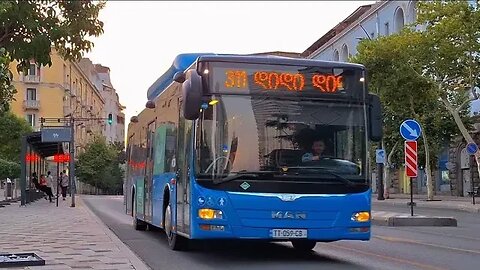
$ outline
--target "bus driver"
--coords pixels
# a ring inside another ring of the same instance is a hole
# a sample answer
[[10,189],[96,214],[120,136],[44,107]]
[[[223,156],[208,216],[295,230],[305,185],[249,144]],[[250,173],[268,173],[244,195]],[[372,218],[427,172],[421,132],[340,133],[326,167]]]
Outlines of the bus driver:
[[302,157],[302,162],[317,161],[319,160],[325,149],[325,142],[322,140],[319,139],[314,141],[311,148],[312,152],[311,153],[309,152],[305,153]]

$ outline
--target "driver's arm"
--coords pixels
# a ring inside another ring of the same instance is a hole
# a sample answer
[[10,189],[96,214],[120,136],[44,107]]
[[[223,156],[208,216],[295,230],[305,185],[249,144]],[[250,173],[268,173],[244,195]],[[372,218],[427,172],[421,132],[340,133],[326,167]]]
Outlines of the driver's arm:
[[312,153],[305,153],[302,157],[302,162],[307,162],[312,161],[314,157]]

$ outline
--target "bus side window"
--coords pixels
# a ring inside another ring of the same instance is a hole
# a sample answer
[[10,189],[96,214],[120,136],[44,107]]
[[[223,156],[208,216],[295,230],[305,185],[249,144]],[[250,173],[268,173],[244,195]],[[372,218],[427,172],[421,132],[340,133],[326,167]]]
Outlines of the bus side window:
[[165,164],[165,172],[175,172],[176,162],[175,157],[177,145],[176,144],[177,130],[175,126],[173,125],[169,125],[166,130],[165,147],[165,158],[164,156]]

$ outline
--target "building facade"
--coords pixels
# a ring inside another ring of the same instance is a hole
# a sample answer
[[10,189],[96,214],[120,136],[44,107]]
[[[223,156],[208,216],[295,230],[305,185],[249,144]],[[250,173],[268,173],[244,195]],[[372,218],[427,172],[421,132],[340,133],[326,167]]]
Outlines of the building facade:
[[107,121],[103,121],[101,125],[102,129],[102,133],[105,137],[107,141],[112,143],[117,142],[125,145],[125,116],[123,110],[126,108],[120,102],[118,94],[112,84],[110,77],[110,70],[108,67],[98,64],[93,64],[89,58],[85,58],[80,61],[79,65],[100,92],[105,102],[103,109],[102,116],[104,118],[109,118],[110,114],[113,120],[111,124],[107,123]]
[[[105,101],[100,92],[81,69],[78,63],[70,61],[66,61],[53,49],[51,55],[52,64],[50,67],[46,66],[40,66],[32,61],[30,67],[26,73],[20,72],[16,72],[16,63],[12,62],[11,69],[14,76],[13,83],[17,91],[15,98],[11,105],[12,112],[20,117],[24,117],[37,132],[41,128],[40,118],[63,118],[72,115],[76,118],[89,117],[101,117],[105,105]],[[82,151],[83,147],[90,141],[94,134],[102,134],[101,126],[94,121],[75,122],[75,140],[77,151]],[[47,125],[61,125],[61,123],[50,123]]]
[[[345,19],[338,24],[305,50],[301,55],[306,58],[322,60],[347,62],[349,58],[357,53],[357,46],[362,39],[373,39],[399,32],[405,26],[414,23],[416,19],[416,1],[378,1],[372,4],[361,6]],[[465,158],[468,162],[468,157],[465,152],[465,142],[462,139],[452,142],[450,146],[446,145],[443,151],[438,158],[438,168],[434,173],[434,186],[435,192],[462,196],[467,196],[472,181],[480,182],[479,177],[476,171],[476,164],[466,165]],[[390,192],[396,192],[405,193],[409,192],[409,182],[402,169],[398,168],[394,175],[393,184],[390,188]],[[426,175],[421,171],[414,188],[414,193],[426,193]],[[472,116],[480,114],[480,101],[474,101],[471,105],[471,112]],[[480,131],[480,125],[476,128],[474,133]],[[417,30],[422,30],[422,26],[416,26]],[[473,5],[476,1],[470,1]]]

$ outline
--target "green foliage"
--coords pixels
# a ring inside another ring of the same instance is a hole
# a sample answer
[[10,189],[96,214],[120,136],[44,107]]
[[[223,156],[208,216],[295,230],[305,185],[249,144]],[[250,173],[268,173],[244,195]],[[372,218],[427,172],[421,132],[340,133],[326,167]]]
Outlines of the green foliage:
[[32,132],[32,130],[28,123],[23,119],[16,116],[12,113],[8,111],[0,115],[0,154],[0,158],[9,161],[16,162],[20,162],[21,140],[22,136],[28,133]]
[[17,69],[26,71],[32,59],[41,65],[52,65],[50,54],[53,45],[66,60],[79,60],[83,52],[92,50],[93,43],[87,39],[91,36],[98,36],[103,33],[103,23],[98,18],[99,11],[105,6],[105,1],[76,1],[54,0],[45,1],[27,0],[20,1],[0,1],[0,48],[4,48],[5,52],[0,52],[0,91],[1,103],[7,103],[11,101],[14,93],[11,87],[10,79],[6,79],[11,74],[5,71],[8,65],[4,66],[7,57],[19,62]]
[[105,138],[101,137],[95,137],[93,141],[86,146],[84,153],[80,154],[76,163],[76,175],[84,182],[97,187],[107,192],[112,192],[114,193],[122,190],[124,174],[123,169],[120,168],[118,159],[119,151],[114,145],[106,143]]
[[0,47],[0,115],[9,109],[9,103],[13,98],[16,91],[12,84],[11,84],[13,76],[9,69],[10,59],[5,49]]
[[[358,47],[358,54],[351,60],[365,65],[368,71],[368,80],[370,91],[379,95],[382,101],[384,118],[384,140],[385,146],[389,152],[394,145],[402,141],[399,131],[399,126],[406,118],[415,118],[420,121],[429,141],[430,151],[433,158],[431,162],[435,164],[435,158],[450,138],[458,133],[454,122],[446,110],[437,110],[443,106],[437,95],[435,85],[429,80],[421,75],[421,66],[417,65],[412,57],[418,43],[422,41],[422,34],[405,28],[403,32],[374,40],[366,40],[361,42]],[[393,163],[403,163],[402,149],[403,144],[399,143]],[[420,157],[422,160],[425,154],[423,147],[419,147]]]
[[8,161],[0,158],[0,179],[10,178],[12,179],[20,177],[20,164],[15,162]]
[[418,2],[418,16],[417,23],[426,27],[422,34],[422,39],[416,52],[417,63],[421,65],[425,75],[433,81],[442,83],[441,94],[451,99],[456,93],[468,90],[473,85],[479,82],[480,74],[480,56],[478,53],[480,50],[480,11],[466,1],[427,1],[429,2]]

